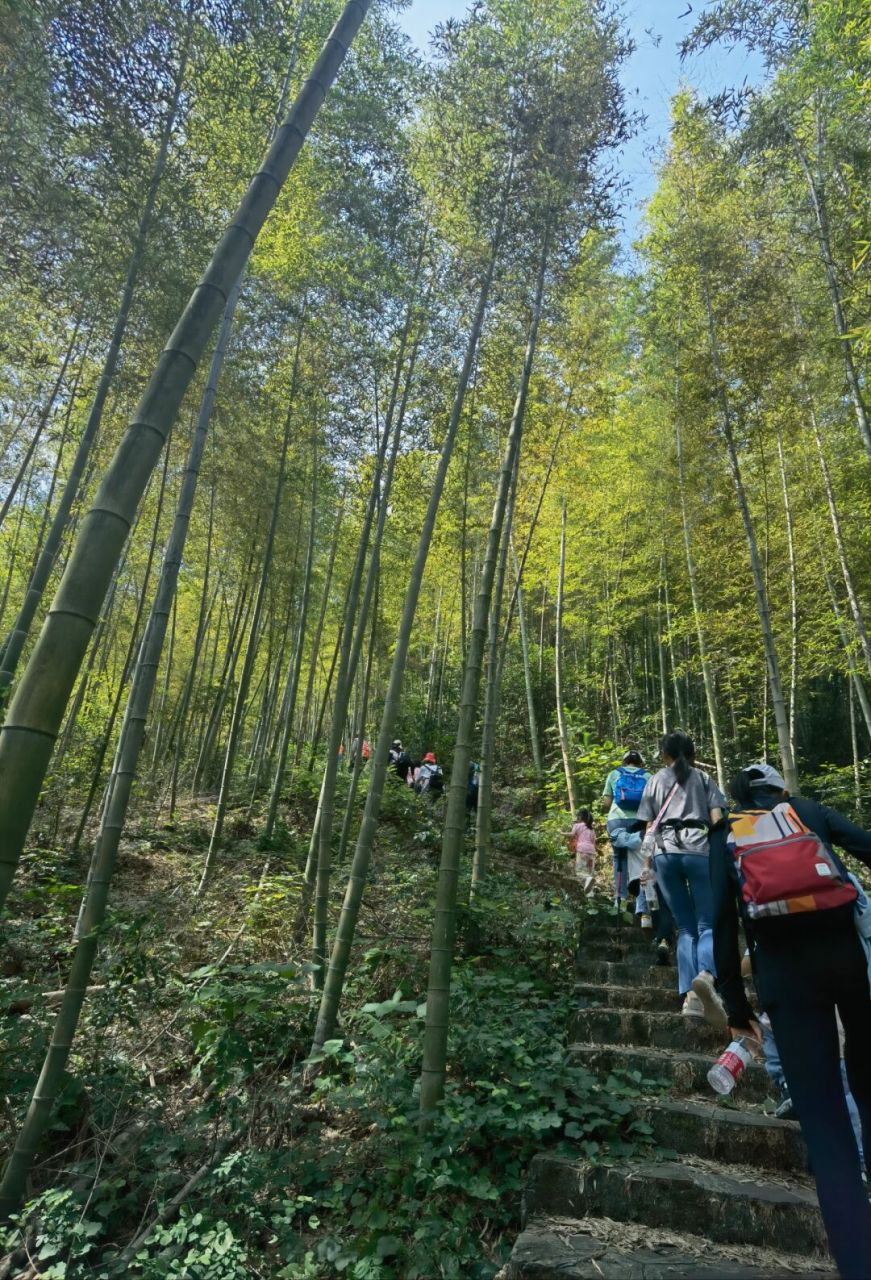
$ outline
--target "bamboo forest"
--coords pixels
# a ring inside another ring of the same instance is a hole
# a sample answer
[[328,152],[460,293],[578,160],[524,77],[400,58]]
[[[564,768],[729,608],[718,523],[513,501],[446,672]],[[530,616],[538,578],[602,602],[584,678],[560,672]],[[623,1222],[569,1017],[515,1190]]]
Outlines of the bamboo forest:
[[[813,976],[794,978],[816,1002],[802,1044],[828,1058],[806,1089],[785,1003],[774,995],[764,932],[731,817],[747,778],[821,841],[816,870],[860,906],[871,871],[871,294],[871,13],[865,0],[129,0],[0,0],[0,1280],[453,1280],[871,1275],[854,1259],[871,1219],[846,1104],[871,1127],[867,975],[845,995],[817,938]],[[630,162],[651,127],[626,71],[646,40],[648,64],[673,67],[647,190],[634,187]],[[860,956],[861,915],[784,892],[793,932],[841,919],[838,943]],[[690,774],[707,807],[662,817]],[[839,1236],[838,1201],[866,1225],[850,1246]],[[667,861],[704,872],[678,900]],[[682,828],[708,856],[678,858]],[[718,858],[738,879],[718,898]],[[750,67],[712,80],[694,68]]]

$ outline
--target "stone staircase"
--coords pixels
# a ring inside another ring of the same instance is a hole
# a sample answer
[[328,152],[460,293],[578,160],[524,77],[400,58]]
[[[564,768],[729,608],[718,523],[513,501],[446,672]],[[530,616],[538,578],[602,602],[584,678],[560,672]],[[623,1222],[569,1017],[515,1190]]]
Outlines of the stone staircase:
[[724,1046],[722,1035],[681,1017],[674,968],[654,968],[650,936],[629,925],[593,923],[585,930],[578,962],[578,1008],[574,1018],[572,1058],[601,1076],[615,1069],[640,1072],[643,1080],[662,1082],[663,1088],[640,1102],[634,1115],[650,1124],[654,1142],[675,1155],[676,1159],[627,1159],[608,1165],[543,1152],[532,1160],[524,1204],[524,1230],[498,1280],[740,1280],[745,1277],[834,1277],[813,1184],[805,1170],[805,1155],[798,1124],[773,1118],[763,1110],[770,1083],[762,1065],[752,1064],[728,1101],[720,1101],[705,1082],[708,1068]]

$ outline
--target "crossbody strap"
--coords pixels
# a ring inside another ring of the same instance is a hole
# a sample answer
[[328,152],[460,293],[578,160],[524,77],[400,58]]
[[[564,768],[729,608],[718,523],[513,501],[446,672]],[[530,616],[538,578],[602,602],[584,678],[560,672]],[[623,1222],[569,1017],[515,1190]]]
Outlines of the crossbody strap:
[[654,821],[648,829],[647,835],[652,837],[655,836],[665,814],[680,784],[676,780],[673,786],[667,796],[666,799]]

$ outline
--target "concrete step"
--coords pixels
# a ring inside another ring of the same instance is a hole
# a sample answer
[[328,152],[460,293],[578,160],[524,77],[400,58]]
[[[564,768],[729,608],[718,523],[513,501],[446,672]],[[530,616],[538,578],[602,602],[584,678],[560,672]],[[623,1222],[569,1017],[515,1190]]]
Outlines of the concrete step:
[[579,980],[597,983],[621,986],[633,986],[656,987],[677,992],[677,975],[674,967],[658,967],[653,964],[652,952],[641,964],[634,961],[592,959],[585,956],[578,959],[576,963],[576,973]]
[[661,1013],[619,1008],[590,1008],[576,1010],[570,1029],[574,1039],[581,1043],[587,1043],[673,1049],[685,1048],[691,1051],[709,1050],[715,1059],[726,1046],[729,1035],[716,1030],[701,1020],[683,1017],[679,1012]]
[[653,1141],[682,1154],[697,1156],[722,1164],[737,1164],[803,1176],[807,1168],[806,1150],[798,1123],[753,1112],[735,1110],[716,1103],[664,1099],[640,1105],[635,1115],[651,1125]]
[[526,1214],[546,1214],[573,1217],[613,1217],[671,1231],[693,1233],[701,1228],[710,1240],[720,1243],[762,1246],[823,1259],[828,1257],[825,1232],[814,1192],[807,1187],[781,1181],[756,1180],[752,1171],[740,1177],[698,1160],[691,1163],[632,1160],[610,1167],[548,1154],[538,1154],[531,1163],[525,1199]]
[[[615,1070],[640,1072],[645,1079],[667,1081],[674,1092],[685,1094],[699,1094],[716,1102],[705,1077],[715,1058],[715,1054],[683,1051],[679,1052],[614,1044],[573,1044],[570,1048],[570,1056],[574,1063],[585,1067],[592,1072],[606,1074]],[[772,1097],[771,1083],[762,1065],[753,1062],[745,1071],[732,1096],[736,1104],[759,1103]]]
[[580,982],[575,987],[579,1007],[599,1007],[647,1010],[655,1012],[672,1012],[679,1011],[681,1003],[680,997],[676,990],[655,986],[633,985],[627,986]]
[[602,1218],[573,1219],[536,1217],[530,1220],[515,1245],[511,1258],[496,1280],[758,1280],[836,1280],[834,1271],[823,1271],[809,1259],[793,1255],[779,1255],[766,1249],[714,1245],[703,1237],[686,1235],[678,1238],[671,1233]]

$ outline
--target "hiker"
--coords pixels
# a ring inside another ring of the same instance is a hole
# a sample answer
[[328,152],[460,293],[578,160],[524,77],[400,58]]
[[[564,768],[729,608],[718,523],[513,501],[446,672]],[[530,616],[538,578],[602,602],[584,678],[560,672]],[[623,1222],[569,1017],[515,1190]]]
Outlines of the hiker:
[[678,933],[676,952],[679,994],[683,997],[682,1014],[689,1018],[707,1020],[725,1029],[726,1017],[714,985],[711,883],[709,869],[709,828],[722,819],[725,798],[708,774],[694,766],[695,750],[692,738],[681,732],[671,732],[663,736],[659,744],[664,766],[647,781],[637,817],[647,823],[645,846],[648,861],[642,879],[655,875],[656,888],[672,912]]
[[481,768],[477,761],[470,762],[466,791],[466,806],[467,818],[471,823],[477,811],[479,794]]
[[609,773],[605,781],[601,803],[607,807],[606,829],[613,851],[615,906],[619,910],[623,899],[628,896],[630,880],[637,877],[630,873],[640,871],[640,857],[641,839],[638,833],[639,820],[638,809],[649,776],[642,754],[634,749],[625,751],[620,765]]
[[411,756],[404,748],[401,740],[397,739],[392,743],[388,753],[389,763],[393,768],[395,775],[403,782],[410,785],[414,767]]
[[785,1079],[804,1136],[830,1246],[841,1276],[854,1280],[868,1275],[871,1267],[871,1211],[861,1177],[860,1163],[841,1077],[837,1014],[843,1023],[845,1072],[859,1113],[865,1152],[871,1140],[871,998],[867,917],[854,884],[832,848],[836,844],[871,867],[871,835],[835,811],[804,797],[789,798],[784,779],[771,765],[756,762],[742,770],[729,786],[736,808],[712,838],[710,860],[718,983],[733,1036],[761,1043],[761,1028],[742,984],[738,928],[741,919],[749,942],[757,999],[770,1020]]
[[414,790],[420,795],[426,795],[431,803],[444,789],[444,778],[442,770],[438,764],[434,753],[428,752],[424,756],[420,766],[415,770],[414,781]]
[[568,847],[575,854],[575,874],[583,883],[584,892],[588,893],[594,882],[596,851],[596,840],[593,815],[589,809],[584,808],[579,810],[576,820],[569,831],[561,833],[566,839]]
[[363,737],[361,743],[361,735],[357,735],[353,740],[350,752],[348,767],[349,771],[353,771],[359,751],[363,767],[368,761],[371,754],[371,750],[369,742]]

